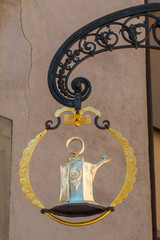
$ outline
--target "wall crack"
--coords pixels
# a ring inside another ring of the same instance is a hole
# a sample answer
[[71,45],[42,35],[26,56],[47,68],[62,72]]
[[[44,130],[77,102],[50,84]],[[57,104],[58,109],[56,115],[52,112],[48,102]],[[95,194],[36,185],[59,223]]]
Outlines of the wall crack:
[[[28,109],[28,121],[29,123],[30,110],[30,106],[32,101],[31,97],[30,86],[30,79],[32,68],[32,63],[33,47],[31,41],[28,39],[25,33],[23,25],[22,14],[23,10],[22,5],[22,0],[20,0],[20,24],[22,32],[24,38],[28,43],[30,46],[30,66],[28,72],[27,80],[25,86],[25,94],[26,102]],[[27,127],[28,129],[28,125],[27,123]]]

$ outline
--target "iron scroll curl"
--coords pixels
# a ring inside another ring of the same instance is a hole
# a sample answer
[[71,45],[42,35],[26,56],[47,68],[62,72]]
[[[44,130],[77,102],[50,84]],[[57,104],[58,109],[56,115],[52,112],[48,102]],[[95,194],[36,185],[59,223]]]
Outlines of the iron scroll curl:
[[[70,107],[76,107],[75,99],[76,93],[73,82],[76,80],[70,81],[69,80],[74,69],[82,62],[91,57],[103,52],[129,48],[148,48],[160,50],[160,40],[157,33],[160,28],[160,18],[153,14],[155,12],[160,11],[160,3],[154,3],[150,4],[145,4],[125,9],[102,17],[86,25],[71,35],[62,45],[58,50],[52,60],[49,68],[48,77],[48,86],[53,97],[59,102],[65,106]],[[78,77],[81,83],[80,94],[81,101],[85,100],[89,97],[91,90],[91,85],[88,79],[82,77]],[[154,41],[153,45],[146,43],[146,42],[152,34]],[[149,26],[147,22],[151,18],[153,23]]]

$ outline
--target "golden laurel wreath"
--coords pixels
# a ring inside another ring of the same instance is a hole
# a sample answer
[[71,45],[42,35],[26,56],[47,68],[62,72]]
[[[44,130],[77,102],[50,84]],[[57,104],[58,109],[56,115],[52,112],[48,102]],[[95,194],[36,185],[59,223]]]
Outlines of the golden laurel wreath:
[[[136,165],[136,157],[134,156],[134,152],[132,148],[129,144],[126,138],[122,137],[122,136],[119,132],[114,130],[111,128],[107,129],[117,138],[122,147],[125,154],[126,162],[127,166],[126,177],[124,184],[120,192],[116,198],[109,206],[114,207],[122,202],[123,199],[127,198],[128,194],[132,191],[133,187],[133,185],[136,179],[135,176],[137,172]],[[41,209],[45,208],[44,206],[39,200],[36,196],[31,186],[29,175],[29,168],[31,157],[35,148],[38,143],[43,137],[47,132],[47,130],[46,130],[41,133],[37,135],[34,139],[29,142],[28,146],[23,152],[23,157],[20,162],[20,168],[19,173],[20,179],[20,183],[22,187],[22,190],[26,196],[28,200],[32,201],[32,204],[40,208]],[[56,217],[52,214],[45,212],[46,215],[56,221],[63,224],[70,226],[83,226],[91,224],[97,222],[107,216],[111,211],[110,209],[109,211],[107,211],[103,214],[95,219],[84,222],[68,222]]]

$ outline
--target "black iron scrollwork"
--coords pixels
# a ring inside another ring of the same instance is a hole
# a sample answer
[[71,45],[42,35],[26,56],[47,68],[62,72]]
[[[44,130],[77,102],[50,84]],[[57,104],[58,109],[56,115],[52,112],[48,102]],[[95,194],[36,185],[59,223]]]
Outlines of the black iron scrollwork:
[[45,126],[47,131],[48,130],[54,130],[58,128],[60,126],[61,122],[61,118],[59,116],[57,119],[58,121],[56,125],[55,126],[51,126],[53,123],[53,121],[51,120],[46,121]]
[[160,27],[160,20],[158,17],[158,21],[157,19],[153,25],[152,23],[151,29],[152,27],[153,36],[158,45],[160,45],[160,39],[158,39],[157,35],[157,31]]
[[99,125],[98,122],[99,118],[97,115],[94,120],[95,126],[98,128],[102,130],[109,129],[110,127],[110,121],[108,120],[104,120],[103,122],[104,126]]
[[[48,82],[51,93],[56,100],[66,106],[75,107],[76,102],[75,99],[76,93],[72,82],[69,87],[69,78],[73,70],[83,61],[98,54],[106,51],[110,51],[123,48],[145,48],[160,49],[160,39],[158,36],[158,30],[160,30],[160,18],[152,14],[155,12],[160,10],[160,3],[155,3],[151,4],[148,4],[137,6],[119,11],[120,12],[113,13],[96,20],[77,31],[67,39],[63,45],[59,49],[55,55],[50,65],[48,76]],[[91,91],[91,83],[85,78],[81,78],[81,90],[79,95],[82,101],[87,99]],[[155,41],[155,45],[147,45],[146,41],[151,35]],[[149,26],[147,22],[151,18],[153,23]]]

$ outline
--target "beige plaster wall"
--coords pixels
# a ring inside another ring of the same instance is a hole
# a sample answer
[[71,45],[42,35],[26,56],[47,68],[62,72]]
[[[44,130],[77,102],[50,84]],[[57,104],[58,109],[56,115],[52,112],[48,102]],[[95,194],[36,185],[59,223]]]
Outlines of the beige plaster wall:
[[8,239],[9,231],[9,217],[10,197],[10,189],[11,161],[11,142],[12,124],[11,120],[5,118],[0,116],[0,210],[1,214],[0,223],[0,236],[1,240],[5,240]]
[[159,106],[160,98],[160,93],[159,95],[160,90],[159,75],[160,71],[159,69],[160,55],[158,51],[153,51],[152,49],[151,54],[151,67],[152,85],[152,92],[153,110],[153,125],[158,128],[160,129],[160,110]]
[[[57,1],[49,0],[20,0],[1,0],[0,31],[0,45],[1,49],[0,60],[0,114],[13,120],[12,159],[10,212],[10,223],[9,240],[61,239],[65,240],[72,239],[82,240],[93,239],[135,240],[143,239],[152,240],[151,210],[150,203],[150,188],[148,156],[147,121],[145,70],[145,52],[141,50],[122,50],[101,54],[82,63],[75,71],[72,76],[83,76],[91,80],[93,89],[91,96],[82,106],[85,107],[90,105],[102,111],[102,119],[110,119],[112,128],[121,132],[129,141],[135,152],[138,170],[136,183],[133,191],[123,203],[116,208],[115,212],[96,224],[81,228],[67,227],[53,221],[40,213],[39,209],[33,206],[22,193],[18,174],[21,155],[28,142],[44,129],[45,120],[54,119],[54,112],[61,107],[50,95],[47,84],[47,73],[50,62],[57,49],[69,35],[82,26],[95,19],[114,11],[135,5],[144,3],[139,0],[124,0],[120,1],[92,0],[61,0]],[[65,149],[65,143],[69,137],[78,135],[84,139],[86,146],[84,156],[86,160],[94,163],[101,160],[103,153],[111,156],[114,160],[100,169],[95,179],[94,186],[94,195],[96,201],[107,206],[116,196],[121,189],[125,179],[126,166],[123,151],[111,134],[98,130],[93,125],[76,128],[72,126],[66,126],[62,123],[59,129],[48,133],[36,149],[31,162],[30,173],[32,185],[35,192],[44,205],[49,208],[58,202],[59,194],[59,165],[66,162],[68,155]]]
[[160,132],[158,131],[154,131],[154,149],[155,165],[155,172],[156,188],[156,204],[157,214],[156,212],[157,216],[157,227],[159,236],[157,237],[160,237],[160,208],[160,203],[159,205],[160,199],[160,191],[159,186],[160,182],[160,178],[159,174],[160,170],[160,160],[159,162],[160,156]]

